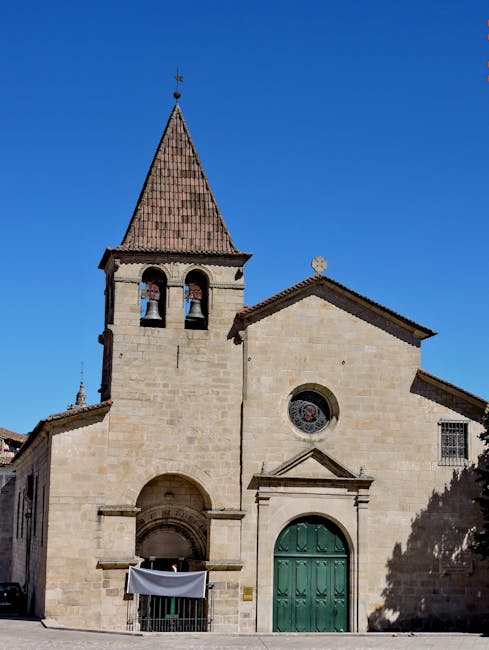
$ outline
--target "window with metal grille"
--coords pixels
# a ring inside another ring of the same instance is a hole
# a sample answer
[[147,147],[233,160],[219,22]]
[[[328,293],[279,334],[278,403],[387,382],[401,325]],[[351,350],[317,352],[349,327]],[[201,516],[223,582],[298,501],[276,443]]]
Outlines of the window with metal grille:
[[440,431],[441,453],[440,465],[463,465],[468,457],[467,439],[468,437],[468,422],[464,421],[439,421]]

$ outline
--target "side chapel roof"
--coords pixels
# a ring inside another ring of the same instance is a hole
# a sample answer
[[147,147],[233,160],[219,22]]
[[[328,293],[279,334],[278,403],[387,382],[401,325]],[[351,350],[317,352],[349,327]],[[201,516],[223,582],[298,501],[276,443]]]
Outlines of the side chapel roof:
[[99,403],[72,408],[65,411],[56,413],[49,415],[45,418],[40,420],[32,431],[27,435],[24,443],[17,453],[13,460],[16,461],[31,445],[36,438],[47,428],[53,423],[67,423],[86,418],[98,413],[104,414],[112,407],[112,400],[110,399]]
[[459,398],[463,401],[470,403],[479,409],[480,409],[481,416],[488,404],[488,400],[484,398],[474,394],[424,370],[418,368],[417,373],[417,378]]
[[187,253],[242,254],[233,243],[207,179],[178,102],[172,111],[150,167],[130,222],[121,245],[117,250],[180,252]]

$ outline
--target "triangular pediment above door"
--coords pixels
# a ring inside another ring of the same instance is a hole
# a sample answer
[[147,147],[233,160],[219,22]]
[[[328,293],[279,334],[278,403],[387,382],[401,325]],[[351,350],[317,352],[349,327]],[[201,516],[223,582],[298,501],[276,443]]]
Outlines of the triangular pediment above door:
[[356,473],[340,462],[316,447],[312,447],[294,456],[271,471],[254,475],[249,485],[250,489],[256,488],[267,485],[301,485],[305,486],[316,485],[327,485],[339,487],[369,487],[374,479],[362,473]]
[[314,447],[302,452],[289,459],[270,473],[276,476],[308,476],[315,477],[319,476],[324,477],[328,476],[338,478],[355,478],[358,476],[344,465],[318,448]]

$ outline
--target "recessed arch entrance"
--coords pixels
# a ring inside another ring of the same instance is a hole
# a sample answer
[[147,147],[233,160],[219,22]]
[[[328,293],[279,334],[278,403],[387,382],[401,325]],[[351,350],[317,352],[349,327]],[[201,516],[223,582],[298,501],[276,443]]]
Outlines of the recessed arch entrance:
[[287,525],[278,535],[274,550],[273,632],[335,632],[348,631],[349,611],[348,593],[349,577],[350,553],[346,538],[338,526],[322,516],[312,515],[296,519]]
[[139,495],[135,505],[141,509],[136,518],[136,554],[146,560],[153,558],[153,563],[157,558],[160,569],[171,569],[172,564],[185,562],[186,570],[197,568],[207,557],[208,522],[205,514],[210,506],[209,497],[198,484],[178,474],[164,474],[154,478],[145,485]]
[[[208,522],[206,514],[211,505],[209,497],[199,484],[181,475],[169,473],[155,477],[143,487],[135,503],[140,510],[136,518],[136,554],[142,558],[141,568],[159,571],[174,571],[183,572],[203,569],[208,551]],[[209,629],[212,607],[208,598],[192,598],[181,596],[146,593],[136,595],[134,602],[128,605],[128,629],[163,632],[202,632]]]

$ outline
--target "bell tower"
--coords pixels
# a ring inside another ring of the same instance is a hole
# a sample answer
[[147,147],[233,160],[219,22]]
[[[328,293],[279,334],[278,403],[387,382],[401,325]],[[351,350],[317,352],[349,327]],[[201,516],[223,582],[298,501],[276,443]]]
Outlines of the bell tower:
[[[251,255],[239,251],[234,244],[219,209],[198,156],[179,105],[177,102],[172,111],[141,190],[133,215],[120,246],[106,250],[100,265],[106,274],[105,332],[100,338],[105,348],[101,392],[102,399],[120,399],[128,396],[127,383],[117,370],[118,362],[127,368],[129,351],[118,349],[126,335],[134,343],[140,340],[138,348],[141,352],[146,340],[157,346],[148,350],[149,355],[159,355],[161,343],[168,347],[172,338],[175,359],[180,356],[182,363],[188,352],[188,342],[194,340],[211,340],[223,337],[224,343],[236,311],[243,306],[243,265]],[[186,334],[184,330],[201,330],[209,333],[196,339]],[[178,369],[182,370],[179,359]]]
[[[216,489],[217,501],[226,501],[226,507],[239,508],[239,462],[242,362],[241,347],[228,337],[237,311],[243,307],[244,290],[243,267],[250,256],[236,247],[225,224],[198,156],[180,107],[177,102],[172,111],[148,172],[133,214],[120,246],[106,249],[100,264],[106,275],[104,332],[99,339],[104,347],[101,400],[112,399],[110,436],[113,444],[124,445],[129,457],[161,466],[157,471],[162,472],[165,459],[180,457],[225,480],[228,473],[229,489],[226,494]],[[229,469],[223,472],[223,462]]]

